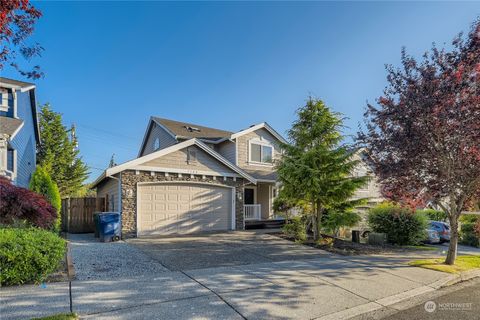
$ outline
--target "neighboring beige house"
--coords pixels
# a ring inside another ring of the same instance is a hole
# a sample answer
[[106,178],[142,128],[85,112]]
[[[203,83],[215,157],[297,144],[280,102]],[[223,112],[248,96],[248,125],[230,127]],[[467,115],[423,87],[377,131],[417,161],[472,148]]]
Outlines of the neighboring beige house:
[[368,154],[364,149],[360,149],[354,154],[353,159],[355,160],[359,160],[359,165],[355,168],[354,173],[355,176],[369,176],[370,178],[367,184],[363,187],[357,190],[352,199],[368,199],[366,205],[357,208],[361,211],[364,211],[386,200],[383,196],[382,197],[380,186],[373,172],[369,159]]
[[123,237],[156,235],[185,234],[208,231],[233,230],[243,230],[246,223],[273,218],[272,204],[277,192],[275,164],[280,155],[279,143],[287,141],[265,122],[237,132],[225,131],[187,123],[152,117],[149,122],[139,153],[136,159],[108,169],[94,182],[98,197],[106,197],[109,211],[121,212]]

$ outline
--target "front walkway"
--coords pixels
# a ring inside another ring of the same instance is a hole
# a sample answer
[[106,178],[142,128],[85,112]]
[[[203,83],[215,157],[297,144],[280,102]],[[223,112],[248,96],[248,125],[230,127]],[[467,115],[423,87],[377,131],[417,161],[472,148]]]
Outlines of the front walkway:
[[[388,256],[366,257],[342,257],[321,253],[315,257],[309,256],[297,259],[292,254],[293,248],[283,259],[278,251],[268,262],[256,262],[206,268],[194,268],[186,270],[168,271],[159,263],[141,254],[135,257],[142,265],[147,261],[154,265],[138,275],[120,276],[110,273],[97,279],[72,281],[73,301],[73,310],[86,319],[342,319],[363,312],[375,310],[412,296],[435,290],[438,286],[449,278],[449,274],[406,266],[403,259]],[[46,289],[35,285],[2,289],[2,320],[28,318],[68,310],[68,283],[47,285]],[[195,251],[203,248],[195,242],[189,241],[193,250],[187,252],[195,257]],[[72,248],[77,261],[81,255],[75,252],[83,241],[74,241]],[[298,245],[298,253],[309,252],[310,248]],[[109,249],[116,250],[118,244],[110,244]],[[90,246],[109,245],[91,242]],[[129,259],[128,265],[116,266],[124,268],[135,261]],[[286,249],[292,244],[285,242]],[[261,256],[269,260],[269,255]]]

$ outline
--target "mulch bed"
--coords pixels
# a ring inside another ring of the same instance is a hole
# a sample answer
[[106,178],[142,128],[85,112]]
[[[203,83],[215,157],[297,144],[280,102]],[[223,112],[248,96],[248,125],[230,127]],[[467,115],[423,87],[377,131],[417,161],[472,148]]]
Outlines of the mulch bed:
[[[416,249],[412,249],[386,244],[382,246],[376,245],[372,245],[364,243],[357,243],[337,238],[327,235],[321,235],[325,239],[330,239],[331,243],[319,244],[315,243],[311,237],[301,244],[320,249],[333,253],[346,256],[355,255],[384,254],[387,253],[395,253],[411,251]],[[295,242],[295,239],[288,237],[282,233],[276,233],[272,234],[279,237],[290,241]]]

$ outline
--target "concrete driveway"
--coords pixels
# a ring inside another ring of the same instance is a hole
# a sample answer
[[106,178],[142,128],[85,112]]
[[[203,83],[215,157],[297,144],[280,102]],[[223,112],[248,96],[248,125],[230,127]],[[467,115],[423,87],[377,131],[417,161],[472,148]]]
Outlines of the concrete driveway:
[[190,236],[166,238],[139,238],[127,240],[129,244],[135,247],[170,270],[186,270],[254,264],[278,261],[311,259],[332,256],[328,252],[296,244],[266,233],[250,231],[218,233]]
[[[75,266],[86,270],[77,270],[83,278],[72,282],[73,311],[79,313],[82,319],[183,319],[187,320],[212,319],[345,319],[363,313],[384,308],[404,299],[433,291],[448,280],[450,275],[444,273],[407,266],[405,262],[412,257],[380,256],[367,256],[345,257],[332,255],[319,250],[292,243],[269,235],[245,232],[201,236],[157,239],[138,239],[107,245],[85,237],[72,239],[72,248],[74,259],[78,260]],[[29,286],[2,288],[0,310],[2,320],[26,319],[69,310],[68,283],[57,283],[44,286]],[[127,259],[125,263],[115,262],[110,266],[118,269],[114,272],[98,272],[96,266],[105,264],[101,257],[111,260],[116,254],[121,259]],[[94,249],[95,255],[83,254]],[[140,266],[132,267],[138,261]],[[146,269],[145,264],[153,264]]]

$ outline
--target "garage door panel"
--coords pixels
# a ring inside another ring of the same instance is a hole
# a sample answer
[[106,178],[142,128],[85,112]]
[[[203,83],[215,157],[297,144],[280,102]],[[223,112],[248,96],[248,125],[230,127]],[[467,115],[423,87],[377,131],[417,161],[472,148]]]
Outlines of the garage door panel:
[[139,235],[146,234],[157,235],[180,234],[185,234],[198,232],[231,229],[231,217],[232,193],[230,188],[191,183],[167,183],[169,184],[147,185],[139,186]]

